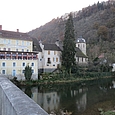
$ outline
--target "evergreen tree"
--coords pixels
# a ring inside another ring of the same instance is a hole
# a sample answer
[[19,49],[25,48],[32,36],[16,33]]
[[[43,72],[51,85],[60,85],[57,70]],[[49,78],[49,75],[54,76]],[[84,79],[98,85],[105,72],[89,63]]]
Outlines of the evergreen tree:
[[62,66],[65,67],[66,71],[70,74],[71,74],[71,69],[73,65],[74,67],[75,63],[75,55],[76,53],[75,46],[76,48],[75,41],[74,29],[72,15],[70,12],[69,17],[66,23],[65,30],[65,34],[63,44],[62,59]]
[[32,69],[33,68],[29,67],[29,63],[25,68],[24,73],[25,79],[28,81],[32,80],[31,79],[32,73]]

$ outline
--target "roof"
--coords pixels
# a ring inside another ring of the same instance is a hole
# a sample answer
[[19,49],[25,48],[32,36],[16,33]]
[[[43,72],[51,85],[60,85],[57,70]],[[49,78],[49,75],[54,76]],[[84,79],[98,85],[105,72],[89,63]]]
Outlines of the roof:
[[86,42],[84,38],[80,37],[75,41],[78,43],[85,43]]
[[42,52],[42,50],[40,46],[39,41],[35,38],[31,38],[33,39],[34,49],[33,47],[34,51],[37,51]]
[[5,38],[14,39],[23,40],[27,40],[32,41],[32,38],[26,33],[16,32],[12,31],[0,30],[0,37]]
[[43,44],[44,46],[44,50],[50,50],[57,51],[61,51],[61,49],[55,44]]
[[87,58],[87,57],[77,46],[76,48],[76,57],[82,57]]

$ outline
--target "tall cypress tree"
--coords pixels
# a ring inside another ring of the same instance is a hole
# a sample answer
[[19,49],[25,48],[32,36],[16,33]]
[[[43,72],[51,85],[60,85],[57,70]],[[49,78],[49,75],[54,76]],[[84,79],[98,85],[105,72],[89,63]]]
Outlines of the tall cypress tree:
[[75,40],[74,29],[72,15],[70,12],[69,17],[66,23],[65,28],[65,34],[63,44],[62,59],[62,66],[64,66],[66,70],[70,75],[71,73],[71,69],[72,67],[75,63],[75,56],[76,52],[75,47],[76,47]]
[[29,63],[25,68],[24,73],[25,79],[28,81],[32,80],[31,79],[32,73],[32,69],[29,65]]

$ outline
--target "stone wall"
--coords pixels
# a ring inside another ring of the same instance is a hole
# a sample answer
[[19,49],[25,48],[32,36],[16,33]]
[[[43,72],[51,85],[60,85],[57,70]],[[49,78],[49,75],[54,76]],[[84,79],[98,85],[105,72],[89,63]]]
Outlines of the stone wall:
[[0,75],[0,115],[48,115],[48,113],[47,113],[35,102],[30,98],[22,91],[10,81],[7,77],[3,76]]

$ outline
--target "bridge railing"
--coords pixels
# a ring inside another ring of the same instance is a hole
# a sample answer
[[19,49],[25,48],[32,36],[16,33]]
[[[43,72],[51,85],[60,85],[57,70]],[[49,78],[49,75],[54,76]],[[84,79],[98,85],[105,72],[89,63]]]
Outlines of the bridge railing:
[[48,113],[43,110],[39,105],[30,98],[22,91],[16,86],[7,78],[4,76],[0,76],[0,115],[48,115]]

